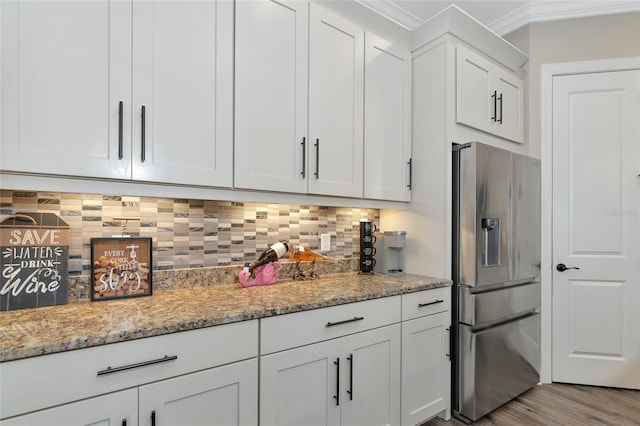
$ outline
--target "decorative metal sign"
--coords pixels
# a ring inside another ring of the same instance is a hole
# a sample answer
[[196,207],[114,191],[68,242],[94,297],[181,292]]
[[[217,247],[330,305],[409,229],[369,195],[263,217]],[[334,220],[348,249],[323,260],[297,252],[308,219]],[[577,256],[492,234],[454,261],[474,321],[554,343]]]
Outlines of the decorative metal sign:
[[69,225],[53,213],[18,213],[5,218],[0,225],[0,311],[64,304],[67,303],[69,244]]
[[91,258],[92,262],[91,285],[91,301],[106,300],[152,295],[152,238],[91,238]]

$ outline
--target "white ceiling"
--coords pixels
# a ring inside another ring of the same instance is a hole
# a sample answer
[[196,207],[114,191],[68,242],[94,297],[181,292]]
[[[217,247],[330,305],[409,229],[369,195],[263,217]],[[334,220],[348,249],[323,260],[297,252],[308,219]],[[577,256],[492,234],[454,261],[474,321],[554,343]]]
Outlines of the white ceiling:
[[434,15],[450,5],[454,4],[497,33],[503,35],[531,22],[537,22],[550,20],[640,11],[640,1],[636,0],[627,1],[605,0],[536,0],[532,1],[516,0],[463,0],[455,1],[433,0],[356,0],[410,29],[414,29]]

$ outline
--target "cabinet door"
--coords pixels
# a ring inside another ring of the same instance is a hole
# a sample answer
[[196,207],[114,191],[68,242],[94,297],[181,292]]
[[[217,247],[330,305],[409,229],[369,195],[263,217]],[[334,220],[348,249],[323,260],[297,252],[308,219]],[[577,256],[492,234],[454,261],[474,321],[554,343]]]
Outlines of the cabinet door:
[[342,426],[355,425],[400,425],[400,323],[389,326],[356,334],[342,338],[342,359],[345,364],[342,370],[341,388]]
[[456,118],[457,122],[488,132],[492,132],[492,125],[495,121],[497,112],[497,104],[492,96],[493,92],[491,77],[491,70],[493,66],[488,60],[462,46],[457,46],[456,51]]
[[[0,170],[110,178],[130,178],[130,138],[131,82],[131,1],[69,1],[61,2],[1,1],[0,5],[1,51],[2,72],[0,89],[2,93],[0,142],[1,147]],[[123,105],[120,119],[119,103]]]
[[456,46],[456,116],[457,122],[516,142],[524,142],[524,119],[523,82],[515,75],[494,64],[487,59],[463,46]]
[[498,119],[496,127],[496,134],[504,138],[517,142],[524,142],[524,114],[523,110],[524,106],[524,95],[523,82],[519,78],[501,70],[497,70],[494,74],[493,84],[499,97],[497,109],[498,109],[497,115]]
[[363,193],[363,78],[364,56],[364,30],[356,25],[312,2],[310,6],[309,110],[309,138],[308,145],[310,150],[309,181],[309,192],[316,194],[362,197]]
[[410,201],[410,189],[411,127],[411,58],[409,50],[394,45],[367,32],[366,37],[365,62],[365,120],[364,143],[364,198],[402,201]]
[[340,340],[337,339],[285,351],[261,357],[260,374],[260,424],[272,426],[286,426],[321,426],[338,425],[340,421],[340,406],[345,402],[338,400],[340,396],[338,376],[344,368],[339,357],[340,353]]
[[236,3],[236,23],[235,148],[234,186],[240,188],[307,193],[308,159],[309,148],[307,137],[308,36],[308,3],[297,1],[241,1]]
[[134,426],[138,425],[138,392],[136,388],[124,391],[117,392],[47,409],[1,421],[1,426],[30,426],[37,425],[60,426],[108,426],[113,425]]
[[[132,137],[133,179],[138,180],[230,187],[232,183],[233,115],[233,2],[204,0],[200,1],[135,1],[133,7],[133,90]],[[142,107],[146,110],[144,120],[142,116]]]
[[[450,362],[447,355],[449,351],[449,336],[448,329],[450,321],[449,311],[427,316],[408,321],[402,322],[402,426],[411,426],[420,424],[444,410],[448,410],[449,405],[450,379]],[[444,417],[449,417],[448,412]]]
[[146,385],[139,388],[139,422],[140,426],[163,425],[203,425],[220,426],[257,425],[257,404],[258,378],[257,358],[244,361]]

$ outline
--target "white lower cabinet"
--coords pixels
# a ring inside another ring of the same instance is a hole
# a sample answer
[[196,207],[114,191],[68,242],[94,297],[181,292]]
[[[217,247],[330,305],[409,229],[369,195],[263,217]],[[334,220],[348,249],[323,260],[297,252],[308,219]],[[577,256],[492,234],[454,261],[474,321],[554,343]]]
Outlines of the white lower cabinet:
[[388,326],[261,357],[260,425],[398,425],[400,416],[400,324]]
[[36,425],[63,426],[76,425],[80,426],[99,425],[107,426],[112,425],[133,426],[137,425],[138,403],[138,389],[130,389],[124,391],[116,392],[102,396],[39,411],[7,420],[0,421],[1,426],[32,426]]
[[257,358],[244,361],[146,385],[52,408],[39,411],[0,422],[4,426],[29,426],[40,425],[59,426],[117,425],[128,426],[197,425],[226,426],[257,425]]
[[335,400],[339,367],[334,364],[340,355],[340,340],[332,340],[285,351],[261,357],[260,364],[260,425],[306,425],[310,426],[335,425],[340,424],[340,409]]
[[260,399],[260,422],[261,426],[284,425],[400,425],[400,297],[396,296],[269,318],[261,320]]
[[451,368],[449,356],[450,299],[450,286],[445,288],[403,295],[402,350],[402,400],[401,404],[402,426],[418,425],[439,414],[446,419],[450,419],[450,372]]
[[249,426],[258,424],[258,321],[254,320],[60,353],[0,363],[0,388],[3,394],[0,409],[0,426],[37,425],[62,425],[67,426],[96,425],[151,426],[174,425]]
[[139,426],[189,425],[236,426],[257,424],[257,358],[248,360],[195,373],[139,387]]
[[249,321],[0,363],[0,388],[2,392],[0,426],[51,425],[78,426],[91,425],[154,426],[189,425],[236,426],[245,425],[277,426],[291,425],[400,426],[420,424],[436,415],[449,419],[450,368],[449,359],[450,287],[436,289],[266,318]]

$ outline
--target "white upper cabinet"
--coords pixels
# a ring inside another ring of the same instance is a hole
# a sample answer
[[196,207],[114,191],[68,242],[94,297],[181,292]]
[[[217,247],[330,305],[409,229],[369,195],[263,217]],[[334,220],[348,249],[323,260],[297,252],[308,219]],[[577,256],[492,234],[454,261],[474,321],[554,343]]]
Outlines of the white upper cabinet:
[[307,189],[308,164],[307,115],[308,59],[308,3],[303,1],[289,1],[279,2],[263,0],[259,1],[240,1],[236,3],[236,86],[235,161],[234,186],[240,188],[305,193]]
[[229,1],[133,1],[133,85],[132,144],[133,180],[229,187],[232,183],[233,115],[233,3]]
[[[0,170],[12,171],[220,186],[231,186],[233,78],[233,4],[229,2],[201,1],[186,2],[162,1],[71,1],[67,2],[2,2],[2,156]],[[143,105],[145,109],[145,126],[141,125]]]
[[309,134],[310,164],[309,193],[354,197],[363,197],[363,143],[364,29],[315,4],[311,4],[310,19],[309,96]]
[[367,32],[365,51],[365,98],[364,165],[364,198],[400,201],[410,201],[411,197],[411,57],[409,49],[394,45]]
[[456,48],[456,121],[469,126],[519,143],[524,141],[523,81],[514,74],[506,71],[486,58],[459,44]]
[[[131,3],[99,1],[91,2],[24,2],[4,1],[0,3],[1,29],[1,59],[2,64],[1,87],[1,142],[0,170],[113,178],[129,178],[131,173],[130,150],[130,120],[128,116],[131,106]],[[119,103],[123,104],[123,116],[119,119]]]
[[236,7],[236,103],[234,187],[240,188],[353,197],[363,197],[363,103],[364,29],[320,6],[301,1],[281,2],[261,0],[237,2]]

